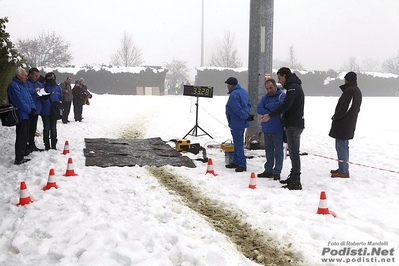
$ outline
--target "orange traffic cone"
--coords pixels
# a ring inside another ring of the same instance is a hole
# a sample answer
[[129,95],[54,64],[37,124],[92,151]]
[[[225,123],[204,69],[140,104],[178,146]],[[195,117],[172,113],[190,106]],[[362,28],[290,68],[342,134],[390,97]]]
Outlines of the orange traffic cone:
[[326,195],[325,191],[322,191],[320,195],[320,199],[319,206],[317,212],[317,214],[324,214],[322,215],[330,214],[336,217],[335,213],[329,210],[327,206],[327,202]]
[[58,187],[55,180],[54,173],[54,169],[50,169],[49,174],[47,185],[44,187],[43,188],[44,191],[49,190],[49,189],[54,187],[54,188],[58,189]]
[[20,200],[17,206],[25,206],[23,205],[28,204],[32,202],[33,202],[30,197],[29,192],[27,189],[26,183],[23,180],[20,184]]
[[208,173],[213,175],[216,176],[217,176],[217,175],[214,170],[213,165],[212,159],[210,158],[208,158],[208,162],[206,174],[208,174]]
[[254,189],[256,188],[256,177],[254,172],[252,172],[250,176],[249,188]]
[[77,174],[75,174],[73,167],[72,158],[69,158],[68,161],[66,173],[65,172],[64,176],[77,176]]
[[62,154],[64,155],[70,153],[69,148],[69,142],[67,141],[65,141],[64,149]]

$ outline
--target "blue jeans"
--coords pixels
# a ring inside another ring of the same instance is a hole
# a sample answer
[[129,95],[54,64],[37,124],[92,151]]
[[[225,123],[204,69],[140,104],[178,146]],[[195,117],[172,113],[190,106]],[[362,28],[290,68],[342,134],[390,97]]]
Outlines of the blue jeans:
[[335,144],[336,149],[339,162],[338,164],[339,168],[339,172],[344,173],[348,173],[349,171],[349,163],[348,165],[349,159],[349,140],[346,140],[336,139]]
[[264,138],[266,158],[266,162],[264,165],[265,172],[275,174],[280,174],[283,164],[283,134],[276,134],[268,133],[264,132]]
[[244,133],[245,129],[231,129],[231,133],[233,138],[234,150],[234,154],[233,158],[232,163],[242,167],[247,167],[246,158],[244,154],[244,140],[243,142],[244,137]]
[[303,128],[293,127],[288,127],[284,130],[286,130],[287,141],[289,150],[289,155],[291,162],[292,167],[291,168],[290,179],[291,177],[292,182],[300,182],[301,169],[301,165],[299,153],[300,145],[300,137],[303,130]]

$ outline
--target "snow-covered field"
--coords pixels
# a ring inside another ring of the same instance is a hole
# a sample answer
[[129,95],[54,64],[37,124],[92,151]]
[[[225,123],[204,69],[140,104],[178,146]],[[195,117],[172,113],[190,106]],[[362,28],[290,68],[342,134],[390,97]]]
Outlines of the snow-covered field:
[[[28,155],[32,160],[25,165],[13,166],[14,154],[15,128],[1,127],[0,200],[0,265],[242,265],[257,265],[242,255],[226,236],[216,231],[203,217],[186,206],[180,198],[163,187],[145,167],[85,167],[84,138],[140,138],[160,137],[165,141],[183,137],[195,124],[195,98],[184,96],[132,96],[94,95],[90,106],[84,106],[83,123],[58,124],[59,149]],[[303,265],[397,265],[398,257],[392,248],[399,249],[398,203],[399,197],[399,160],[398,143],[399,126],[395,115],[399,113],[399,98],[364,98],[354,139],[350,143],[350,179],[331,179],[329,171],[337,168],[334,140],[328,136],[332,116],[337,101],[336,97],[307,97],[305,103],[305,128],[301,140],[301,151],[310,154],[302,157],[302,191],[285,191],[277,181],[257,179],[257,189],[248,189],[250,172],[263,172],[264,151],[246,151],[253,159],[248,159],[248,172],[238,173],[225,168],[225,153],[219,149],[207,149],[208,157],[212,158],[216,176],[206,174],[207,164],[195,160],[197,168],[165,167],[202,192],[216,205],[227,208],[240,215],[242,221],[261,231],[265,236],[290,249]],[[218,96],[211,99],[200,98],[199,111],[199,125],[212,136],[186,137],[193,143],[199,143],[205,147],[209,144],[218,144],[231,138],[224,114],[224,107],[228,96]],[[346,248],[357,250],[366,248],[371,251],[373,247],[389,250],[387,255],[331,255],[335,250]],[[26,181],[33,203],[18,208],[20,181]],[[326,191],[328,207],[338,216],[316,214],[321,191]],[[58,188],[43,192],[41,188],[46,185],[50,168],[54,168]],[[73,159],[74,170],[79,176],[64,177],[69,157]],[[288,176],[291,164],[288,157],[284,163],[282,177]],[[321,262],[324,258],[340,258],[351,263]],[[71,153],[67,155],[60,154],[67,139]],[[382,245],[371,246],[368,241],[378,242]],[[397,259],[383,264],[381,259]],[[39,137],[36,145],[44,147]],[[328,247],[331,253],[321,255]],[[39,118],[39,131],[43,127]]]

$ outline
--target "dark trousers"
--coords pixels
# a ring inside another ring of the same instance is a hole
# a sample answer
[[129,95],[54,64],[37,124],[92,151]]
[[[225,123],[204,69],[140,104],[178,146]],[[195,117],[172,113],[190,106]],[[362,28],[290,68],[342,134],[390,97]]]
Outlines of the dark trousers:
[[63,113],[62,122],[66,123],[67,121],[68,123],[68,117],[70,113],[71,105],[71,101],[63,101],[62,104],[63,102],[63,106],[64,110]]
[[15,152],[15,160],[16,162],[20,162],[24,157],[28,139],[28,134],[30,125],[30,121],[31,120],[27,119],[25,120],[21,120],[21,122],[20,123],[16,125],[16,131]]
[[35,147],[35,134],[37,129],[38,115],[35,115],[34,117],[30,119],[30,124],[28,134],[28,146],[31,147]]
[[49,116],[44,115],[42,116],[43,124],[43,139],[46,151],[50,148],[50,139],[51,141],[51,147],[52,149],[56,149],[57,137],[57,129],[56,124],[57,126],[57,120]]
[[292,167],[291,168],[290,178],[291,178],[293,182],[300,182],[301,168],[301,164],[299,152],[300,146],[300,137],[303,130],[303,128],[293,127],[287,127],[286,130],[287,141],[289,149],[289,155],[291,162]]
[[74,119],[75,121],[79,121],[83,119],[82,118],[83,105],[79,104],[74,104]]

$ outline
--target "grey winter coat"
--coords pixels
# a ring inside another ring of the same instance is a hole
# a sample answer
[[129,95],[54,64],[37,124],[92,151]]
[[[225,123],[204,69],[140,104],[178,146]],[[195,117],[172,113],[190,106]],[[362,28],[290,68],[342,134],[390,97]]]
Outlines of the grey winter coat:
[[[58,85],[61,87],[63,96],[62,99],[63,103],[64,102],[72,101],[73,100],[73,96],[72,91],[71,84],[65,81]],[[67,91],[69,92],[66,92]]]

